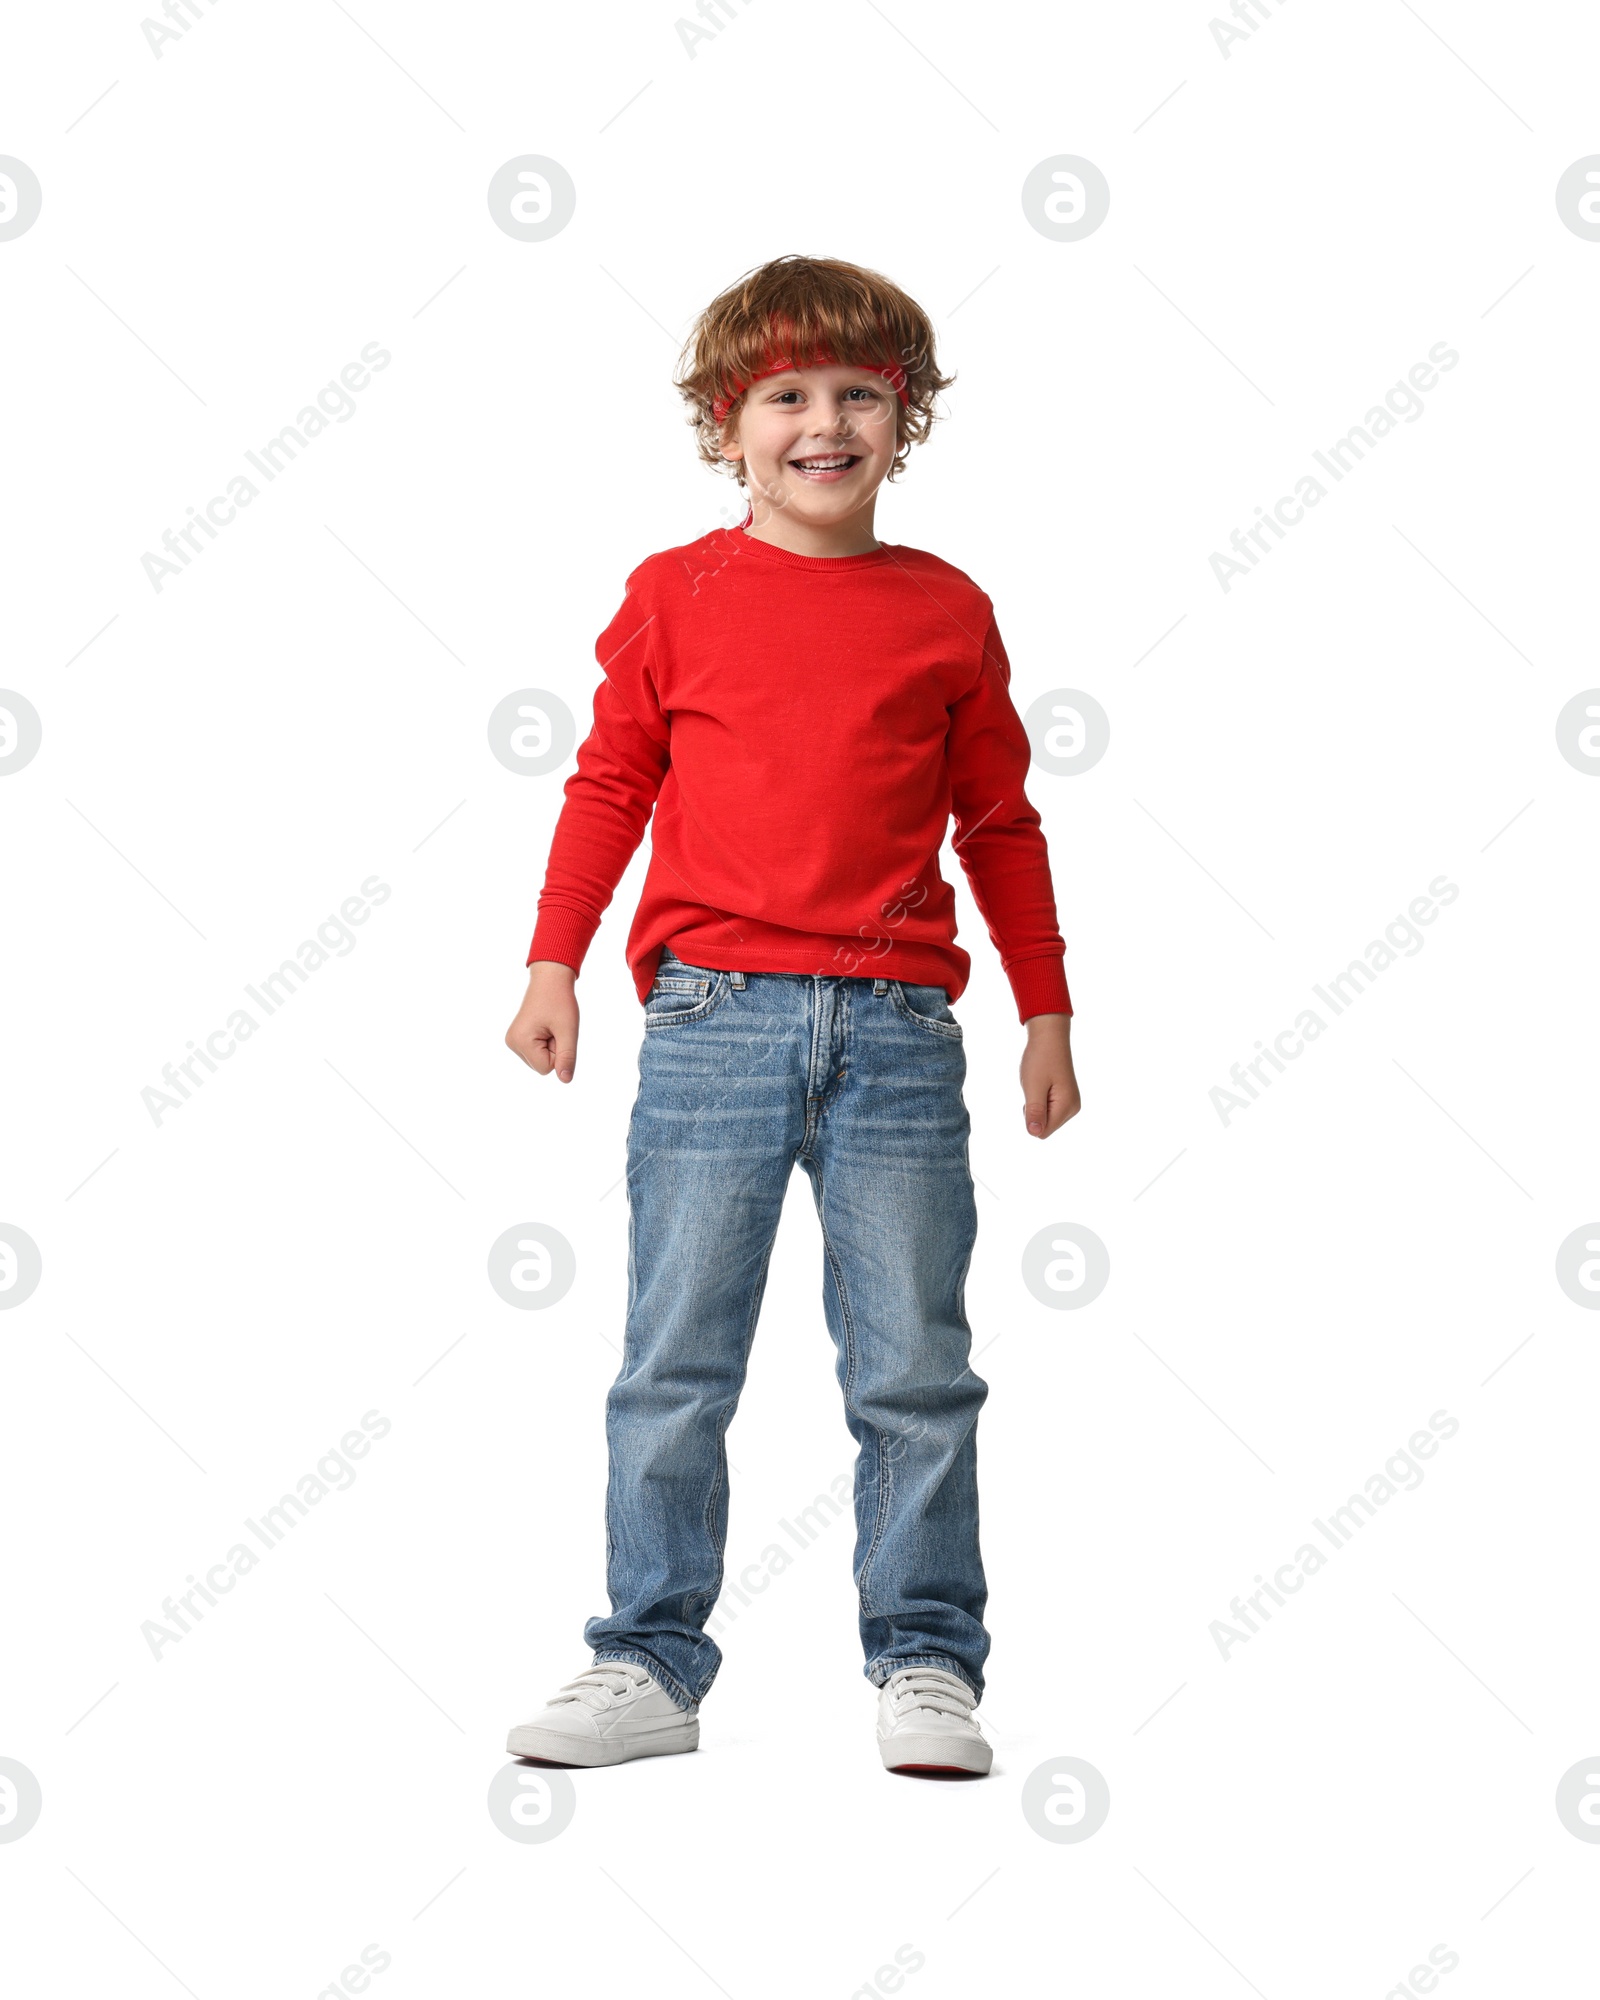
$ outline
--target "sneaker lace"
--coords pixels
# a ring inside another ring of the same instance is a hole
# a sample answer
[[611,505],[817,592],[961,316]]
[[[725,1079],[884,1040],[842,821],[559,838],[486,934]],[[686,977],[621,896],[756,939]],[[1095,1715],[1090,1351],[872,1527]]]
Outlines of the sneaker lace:
[[641,1692],[650,1680],[649,1673],[630,1662],[601,1662],[585,1670],[566,1683],[552,1699],[549,1707],[572,1702],[595,1711],[610,1706],[618,1697],[630,1692]]
[[896,1718],[921,1710],[954,1715],[968,1721],[978,1699],[972,1689],[958,1677],[942,1670],[930,1668],[911,1668],[892,1675],[887,1686]]

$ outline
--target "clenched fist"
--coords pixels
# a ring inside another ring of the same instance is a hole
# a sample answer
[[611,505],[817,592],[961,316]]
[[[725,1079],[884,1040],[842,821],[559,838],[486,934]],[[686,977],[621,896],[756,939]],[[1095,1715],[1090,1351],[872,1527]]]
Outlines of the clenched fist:
[[506,1045],[539,1075],[548,1075],[553,1069],[563,1083],[573,1080],[579,1028],[579,1009],[575,994],[576,972],[572,967],[557,961],[536,961],[529,967],[529,984],[517,1014],[505,1036]]

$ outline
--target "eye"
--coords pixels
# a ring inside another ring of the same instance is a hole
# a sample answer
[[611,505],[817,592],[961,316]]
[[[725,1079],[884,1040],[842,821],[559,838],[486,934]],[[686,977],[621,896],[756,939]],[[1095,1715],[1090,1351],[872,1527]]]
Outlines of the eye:
[[799,400],[800,392],[794,389],[776,392],[768,399],[774,403],[780,404],[790,399]]
[[870,400],[877,400],[880,392],[867,385],[853,385],[846,393],[852,396],[860,395]]

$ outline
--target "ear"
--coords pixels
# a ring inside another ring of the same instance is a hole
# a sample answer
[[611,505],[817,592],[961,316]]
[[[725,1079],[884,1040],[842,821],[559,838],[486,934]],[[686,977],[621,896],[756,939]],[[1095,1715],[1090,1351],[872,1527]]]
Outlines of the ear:
[[738,421],[735,415],[726,420],[722,428],[722,440],[718,448],[720,455],[729,461],[740,462],[744,457],[744,450],[738,436]]

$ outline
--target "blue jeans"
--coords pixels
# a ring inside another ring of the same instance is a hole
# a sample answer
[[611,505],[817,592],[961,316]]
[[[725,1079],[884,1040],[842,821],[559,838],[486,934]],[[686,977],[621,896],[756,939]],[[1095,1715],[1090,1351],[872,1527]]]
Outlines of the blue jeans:
[[721,1590],[729,1495],[725,1432],[738,1404],[786,1188],[796,1159],[810,1177],[824,1241],[824,1304],[848,1426],[856,1442],[854,1567],[866,1676],[877,1686],[905,1666],[941,1666],[983,1693],[986,1586],[979,1550],[975,1425],[988,1388],[971,1370],[963,1291],[976,1233],[962,1034],[942,989],[880,978],[726,971],[686,964],[666,950],[646,1005],[638,1091],[628,1134],[630,1264],[624,1359],[606,1406],[609,1471],[606,1508],[610,1615],[589,1619],[583,1634],[598,1658],[638,1661],[684,1707],[709,1691],[723,1655],[704,1627]]

